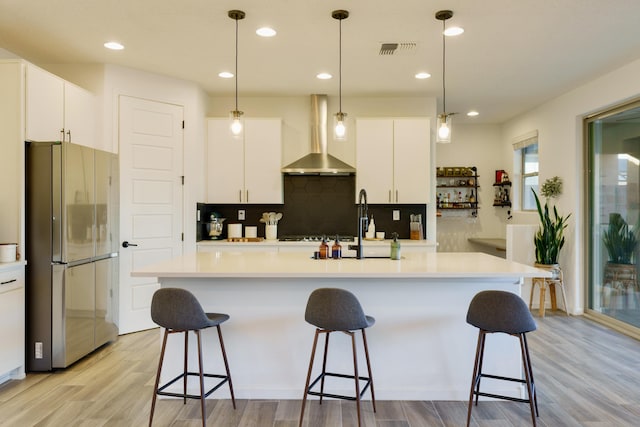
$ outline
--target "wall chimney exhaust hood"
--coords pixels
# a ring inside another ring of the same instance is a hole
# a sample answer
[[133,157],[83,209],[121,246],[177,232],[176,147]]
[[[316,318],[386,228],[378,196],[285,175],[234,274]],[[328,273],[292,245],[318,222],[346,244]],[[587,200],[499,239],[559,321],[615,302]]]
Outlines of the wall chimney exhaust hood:
[[328,154],[327,149],[327,95],[314,95],[311,98],[311,152],[303,157],[282,168],[281,171],[286,174],[334,175],[338,174],[343,175],[355,174],[356,171],[354,167]]

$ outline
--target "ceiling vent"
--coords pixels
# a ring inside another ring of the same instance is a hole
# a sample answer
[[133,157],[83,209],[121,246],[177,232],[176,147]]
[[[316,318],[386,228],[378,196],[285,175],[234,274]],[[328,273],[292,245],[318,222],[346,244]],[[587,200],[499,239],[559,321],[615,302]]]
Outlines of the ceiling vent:
[[379,54],[382,56],[387,55],[410,54],[415,53],[417,46],[417,42],[394,42],[392,43],[381,43]]

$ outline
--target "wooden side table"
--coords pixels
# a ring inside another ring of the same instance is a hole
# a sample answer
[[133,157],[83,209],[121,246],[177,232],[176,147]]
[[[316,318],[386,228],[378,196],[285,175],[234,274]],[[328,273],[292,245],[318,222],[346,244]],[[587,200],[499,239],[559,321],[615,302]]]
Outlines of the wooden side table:
[[532,307],[533,296],[536,285],[538,285],[540,289],[540,300],[539,313],[540,317],[545,317],[546,299],[546,291],[549,287],[549,291],[552,310],[557,311],[556,284],[560,288],[562,295],[565,313],[569,317],[568,307],[564,287],[562,270],[559,265],[545,265],[535,263],[534,267],[550,271],[554,275],[550,278],[544,278],[540,277],[532,278],[532,282],[529,309],[533,308]]

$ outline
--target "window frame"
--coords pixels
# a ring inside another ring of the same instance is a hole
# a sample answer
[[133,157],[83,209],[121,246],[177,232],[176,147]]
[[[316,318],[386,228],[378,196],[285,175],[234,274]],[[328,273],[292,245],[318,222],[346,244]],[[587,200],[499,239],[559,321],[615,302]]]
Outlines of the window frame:
[[[539,154],[538,131],[534,130],[526,134],[517,137],[513,139],[514,161],[514,166],[518,169],[516,175],[518,177],[517,188],[518,193],[517,198],[519,204],[518,209],[525,212],[531,212],[537,209],[535,205],[531,206],[525,206],[526,199],[528,196],[526,191],[528,187],[525,184],[528,178],[539,177],[540,164],[539,159]],[[525,173],[526,149],[533,146],[535,146],[538,153],[537,164],[538,166],[536,172]],[[539,188],[533,188],[537,191]]]

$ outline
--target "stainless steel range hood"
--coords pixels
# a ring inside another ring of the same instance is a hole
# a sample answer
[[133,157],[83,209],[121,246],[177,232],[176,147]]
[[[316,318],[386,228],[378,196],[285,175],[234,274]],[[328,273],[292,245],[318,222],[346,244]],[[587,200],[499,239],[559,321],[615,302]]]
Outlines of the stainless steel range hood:
[[281,171],[287,174],[313,174],[317,175],[340,174],[355,174],[356,171],[354,167],[328,154],[327,149],[327,95],[314,95],[311,98],[311,152],[303,157],[282,168]]

